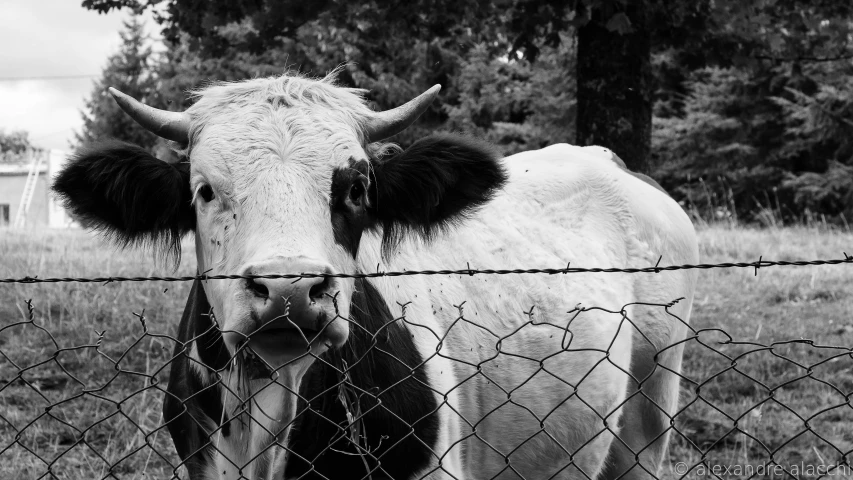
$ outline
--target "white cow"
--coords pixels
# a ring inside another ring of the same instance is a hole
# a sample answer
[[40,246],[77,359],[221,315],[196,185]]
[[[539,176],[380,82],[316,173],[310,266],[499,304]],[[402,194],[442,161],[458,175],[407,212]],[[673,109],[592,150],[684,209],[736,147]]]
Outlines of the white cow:
[[[444,275],[360,279],[320,276],[298,280],[256,276],[305,272],[322,274],[455,268],[633,267],[653,266],[660,256],[672,264],[697,262],[697,243],[690,220],[673,200],[601,154],[600,147],[581,148],[563,144],[499,159],[488,146],[468,138],[446,135],[428,137],[403,150],[380,141],[408,126],[434,100],[437,86],[400,108],[376,114],[367,108],[359,91],[335,86],[333,75],[321,80],[287,76],[216,85],[197,92],[198,101],[184,113],[158,111],[114,91],[119,104],[142,125],[175,143],[184,160],[176,165],[163,163],[136,146],[114,142],[85,148],[66,166],[53,187],[80,218],[124,243],[151,242],[175,251],[183,234],[195,232],[198,269],[211,275],[239,273],[251,278],[196,281],[180,325],[164,414],[177,449],[193,478],[566,478],[645,478],[657,473],[665,458],[670,418],[677,408],[681,347],[665,348],[683,339],[697,279],[691,270],[656,274]],[[631,304],[635,302],[666,303],[684,297],[670,309]]]

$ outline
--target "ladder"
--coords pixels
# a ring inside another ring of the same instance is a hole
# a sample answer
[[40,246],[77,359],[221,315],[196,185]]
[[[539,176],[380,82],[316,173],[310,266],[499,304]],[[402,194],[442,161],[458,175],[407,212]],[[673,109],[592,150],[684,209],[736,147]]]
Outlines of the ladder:
[[29,154],[31,157],[30,166],[22,194],[20,203],[17,210],[13,224],[13,227],[20,228],[25,226],[27,213],[29,209],[34,195],[40,172],[41,165],[44,159],[44,155],[30,151]]

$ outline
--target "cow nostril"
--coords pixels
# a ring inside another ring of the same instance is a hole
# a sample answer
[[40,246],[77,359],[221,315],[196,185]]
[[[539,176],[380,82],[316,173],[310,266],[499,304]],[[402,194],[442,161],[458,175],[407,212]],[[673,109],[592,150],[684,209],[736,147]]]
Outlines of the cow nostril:
[[309,298],[313,300],[318,300],[320,299],[331,290],[332,283],[332,279],[328,277],[322,277],[322,281],[314,284],[309,291]]
[[249,278],[251,279],[247,279],[247,288],[251,291],[257,296],[265,298],[269,298],[269,290],[267,286],[263,284],[258,282],[254,279]]

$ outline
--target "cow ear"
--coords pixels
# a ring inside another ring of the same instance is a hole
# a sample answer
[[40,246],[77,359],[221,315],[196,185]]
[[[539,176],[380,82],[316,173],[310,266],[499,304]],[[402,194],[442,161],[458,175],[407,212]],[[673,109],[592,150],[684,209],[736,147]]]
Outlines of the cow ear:
[[109,141],[82,148],[73,156],[57,176],[53,184],[53,190],[61,199],[68,210],[85,226],[102,231],[122,246],[133,244],[148,244],[163,248],[169,253],[180,255],[180,238],[195,227],[195,218],[189,186],[189,164],[172,165],[159,160],[141,147],[117,141]]
[[486,202],[506,183],[507,175],[499,160],[499,155],[488,145],[470,138],[457,135],[439,134],[420,140],[404,151],[394,156],[373,162],[372,206],[370,214],[383,229],[383,253],[388,254],[404,234],[412,232],[428,240],[434,233],[449,227]]

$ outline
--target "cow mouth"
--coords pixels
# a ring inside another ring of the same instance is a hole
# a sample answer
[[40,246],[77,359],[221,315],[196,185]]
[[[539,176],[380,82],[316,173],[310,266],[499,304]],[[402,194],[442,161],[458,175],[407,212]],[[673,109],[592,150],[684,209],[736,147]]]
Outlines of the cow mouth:
[[274,327],[262,329],[249,337],[248,342],[253,348],[270,349],[293,354],[306,353],[310,348],[310,346],[318,341],[320,337],[320,332],[312,329],[298,328],[283,326]]
[[242,351],[245,352],[241,359],[244,363],[250,378],[270,377],[272,373],[305,357],[316,355],[318,348],[326,344],[324,340],[322,331],[288,325],[282,325],[280,321],[274,324],[262,327],[247,337]]

